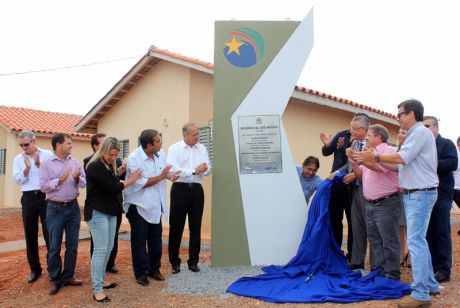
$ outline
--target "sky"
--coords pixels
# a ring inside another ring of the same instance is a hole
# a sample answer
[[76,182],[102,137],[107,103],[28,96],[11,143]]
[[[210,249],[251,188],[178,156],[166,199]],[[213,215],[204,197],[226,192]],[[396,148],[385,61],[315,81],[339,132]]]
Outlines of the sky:
[[148,50],[151,45],[212,63],[214,44],[214,22],[221,20],[302,20],[313,7],[314,13],[314,47],[296,84],[396,114],[398,103],[409,98],[419,99],[425,105],[425,115],[435,115],[440,121],[440,134],[455,141],[460,134],[458,118],[458,91],[460,64],[460,20],[455,0],[316,0],[251,1],[245,0],[219,1],[187,0],[164,1],[131,0],[127,1],[85,0],[73,1],[39,0],[0,1],[0,105],[20,107],[85,115]]

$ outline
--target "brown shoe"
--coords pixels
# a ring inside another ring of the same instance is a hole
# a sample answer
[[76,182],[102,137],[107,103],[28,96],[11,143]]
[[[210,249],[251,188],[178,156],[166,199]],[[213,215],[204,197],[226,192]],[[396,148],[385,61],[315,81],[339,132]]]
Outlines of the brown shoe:
[[431,306],[431,300],[425,301],[418,300],[410,296],[407,296],[402,299],[402,300],[398,302],[398,307],[403,308],[423,308]]
[[54,295],[58,293],[60,289],[60,284],[51,283],[50,286],[49,291],[49,295]]
[[66,286],[80,286],[84,283],[83,282],[82,280],[79,280],[73,277],[71,277],[68,281],[63,284]]

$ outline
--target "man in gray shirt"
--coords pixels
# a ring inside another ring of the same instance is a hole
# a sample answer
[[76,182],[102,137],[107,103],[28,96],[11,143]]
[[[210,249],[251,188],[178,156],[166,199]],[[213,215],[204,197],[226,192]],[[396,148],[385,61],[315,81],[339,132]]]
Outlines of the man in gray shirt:
[[431,304],[430,295],[439,294],[439,285],[434,276],[429,248],[426,239],[426,235],[431,213],[437,197],[437,187],[439,183],[437,172],[437,156],[435,140],[431,131],[422,124],[424,108],[419,100],[411,99],[398,104],[398,121],[402,129],[407,130],[406,138],[398,153],[390,154],[380,154],[370,149],[363,152],[354,153],[354,157],[358,162],[369,161],[399,164],[399,180],[403,193],[404,208],[407,225],[407,235],[412,263],[412,271],[413,279],[411,295],[406,297],[398,303],[398,307],[427,307]]

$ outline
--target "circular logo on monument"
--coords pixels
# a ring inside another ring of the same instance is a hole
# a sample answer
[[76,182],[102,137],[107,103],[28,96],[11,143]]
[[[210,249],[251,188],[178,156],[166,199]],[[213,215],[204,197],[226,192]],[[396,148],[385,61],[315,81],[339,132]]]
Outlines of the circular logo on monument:
[[229,33],[229,40],[225,42],[225,46],[223,50],[224,55],[228,62],[234,66],[241,68],[246,68],[251,67],[258,63],[264,57],[265,48],[263,38],[255,30],[248,28],[239,28]]

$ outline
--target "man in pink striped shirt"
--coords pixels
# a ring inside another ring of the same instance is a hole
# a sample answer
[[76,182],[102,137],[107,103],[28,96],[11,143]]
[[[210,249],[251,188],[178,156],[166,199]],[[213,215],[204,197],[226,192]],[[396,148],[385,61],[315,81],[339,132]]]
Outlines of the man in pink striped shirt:
[[[352,163],[353,169],[357,177],[362,179],[363,187],[363,193],[366,200],[365,208],[366,218],[365,216],[368,237],[373,255],[371,262],[371,270],[379,270],[380,275],[391,279],[400,280],[400,252],[399,223],[402,207],[402,203],[398,178],[397,165],[369,162],[365,162],[360,165],[351,159]],[[380,124],[370,126],[366,137],[367,147],[374,148],[379,154],[389,154],[396,153],[396,149],[386,143],[388,138],[388,130]],[[353,158],[353,152],[349,155]]]

